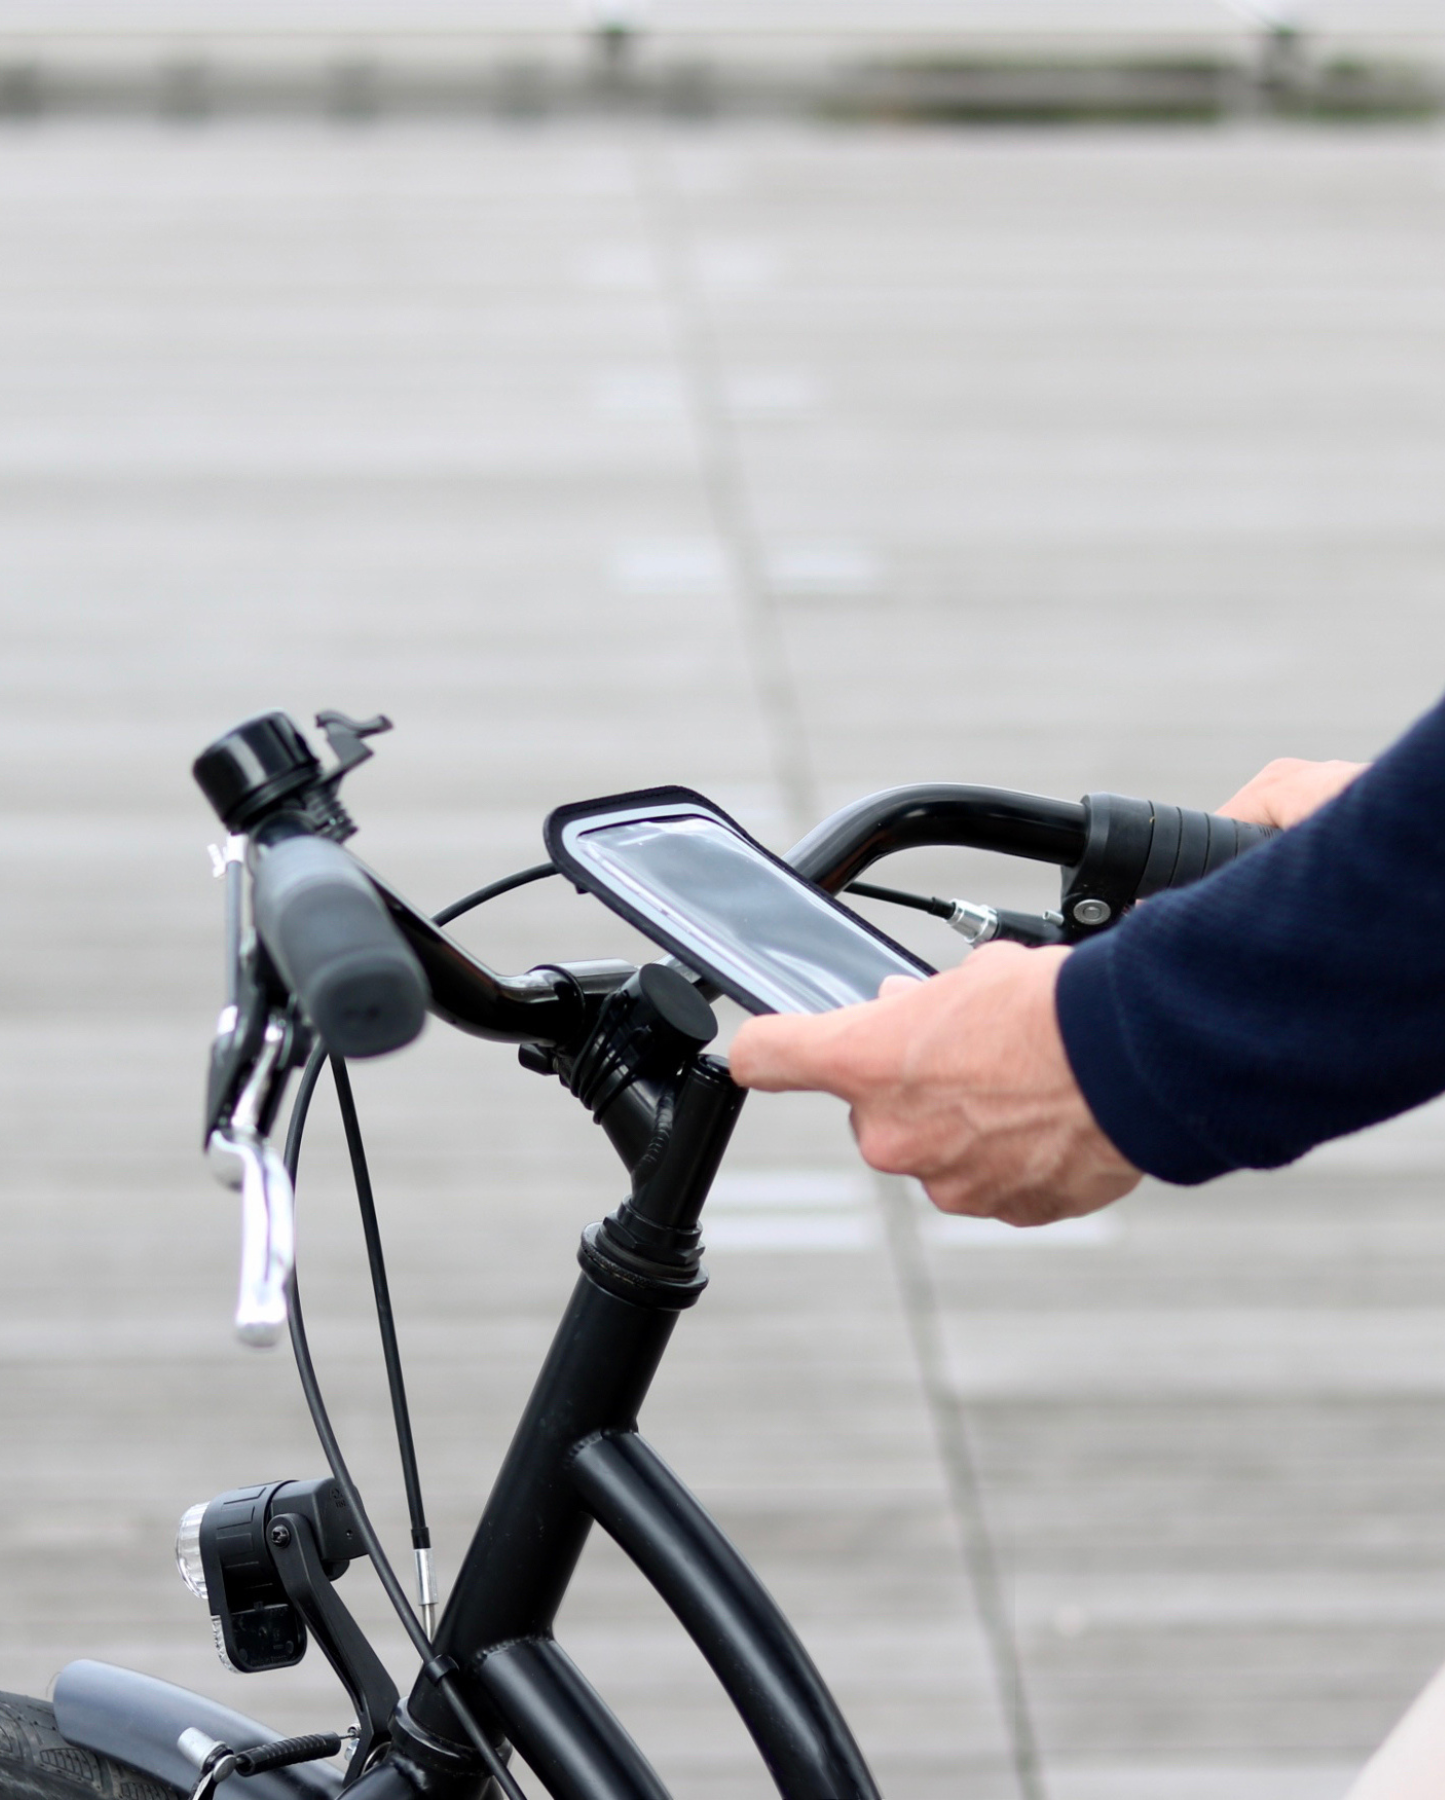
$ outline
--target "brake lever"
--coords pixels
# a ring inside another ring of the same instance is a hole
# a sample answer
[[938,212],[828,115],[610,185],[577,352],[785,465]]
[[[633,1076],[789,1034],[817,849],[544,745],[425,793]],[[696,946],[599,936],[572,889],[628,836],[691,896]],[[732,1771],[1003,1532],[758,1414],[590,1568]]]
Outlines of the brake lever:
[[203,1134],[208,1163],[217,1181],[242,1195],[242,1241],[236,1329],[241,1342],[262,1347],[276,1344],[288,1323],[286,1289],[294,1262],[294,1194],[289,1172],[267,1138],[290,1072],[304,1057],[309,1038],[258,944],[243,932],[243,881],[246,838],[234,834],[211,852],[216,874],[226,880],[226,1004],[220,1016],[212,1050]]
[[284,1014],[272,1013],[266,1020],[260,1052],[228,1118],[212,1126],[207,1143],[207,1161],[217,1181],[240,1193],[242,1200],[242,1246],[235,1326],[241,1342],[266,1348],[278,1342],[287,1324],[286,1290],[294,1262],[294,1192],[285,1163],[266,1138],[261,1124],[273,1115],[291,1065],[292,1026]]

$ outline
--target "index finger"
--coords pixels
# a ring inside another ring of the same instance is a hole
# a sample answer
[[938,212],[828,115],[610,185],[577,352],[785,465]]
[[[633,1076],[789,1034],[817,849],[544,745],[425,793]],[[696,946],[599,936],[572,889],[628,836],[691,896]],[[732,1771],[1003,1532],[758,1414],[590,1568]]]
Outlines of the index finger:
[[840,1048],[851,1014],[859,1009],[847,1008],[819,1015],[771,1014],[747,1020],[736,1035],[728,1055],[732,1077],[741,1086],[774,1092],[803,1090],[828,1092],[846,1100],[852,1097]]

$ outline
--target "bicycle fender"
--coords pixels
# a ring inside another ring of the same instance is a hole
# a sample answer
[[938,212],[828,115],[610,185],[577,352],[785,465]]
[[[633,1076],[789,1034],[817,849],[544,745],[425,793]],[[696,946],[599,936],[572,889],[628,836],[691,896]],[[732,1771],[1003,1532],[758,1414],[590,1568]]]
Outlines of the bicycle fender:
[[[276,1741],[283,1735],[203,1696],[141,1673],[89,1659],[68,1664],[56,1679],[52,1702],[62,1735],[72,1744],[116,1759],[188,1795],[198,1780],[198,1770],[179,1748],[178,1739],[187,1728],[196,1728],[237,1750]],[[343,1773],[330,1763],[309,1762],[235,1779],[231,1800],[333,1800],[342,1785]]]

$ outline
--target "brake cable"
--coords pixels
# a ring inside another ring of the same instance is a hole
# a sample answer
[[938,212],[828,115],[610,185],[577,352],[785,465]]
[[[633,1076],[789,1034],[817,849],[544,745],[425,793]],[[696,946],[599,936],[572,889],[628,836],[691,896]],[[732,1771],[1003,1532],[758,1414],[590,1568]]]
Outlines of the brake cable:
[[433,923],[442,926],[478,906],[507,892],[558,873],[556,865],[549,860],[500,879],[446,906],[433,916]]
[[[456,1665],[433,1654],[431,1640],[436,1603],[427,1524],[382,1245],[364,1145],[346,1064],[318,1042],[307,1060],[288,1122],[284,1161],[294,1188],[306,1121],[323,1065],[330,1059],[361,1215],[409,1513],[423,1620],[418,1619],[371,1522],[343,1454],[322,1395],[307,1336],[294,1267],[288,1285],[288,1321],[293,1352],[305,1401],[327,1462],[354,1515],[364,1545],[383,1588],[422,1661],[424,1671],[440,1689],[491,1774],[511,1800],[526,1800],[521,1789],[458,1691]],[[514,873],[457,900],[433,917],[440,926],[502,894],[558,872],[549,861]]]
[[428,1638],[434,1634],[437,1601],[430,1532],[426,1522],[415,1447],[373,1191],[351,1084],[344,1057],[329,1056],[350,1159],[366,1248],[409,1515],[421,1619]]
[[862,882],[855,881],[848,884],[844,892],[921,911],[945,920],[951,920],[956,910],[957,902],[933,896],[926,896]]

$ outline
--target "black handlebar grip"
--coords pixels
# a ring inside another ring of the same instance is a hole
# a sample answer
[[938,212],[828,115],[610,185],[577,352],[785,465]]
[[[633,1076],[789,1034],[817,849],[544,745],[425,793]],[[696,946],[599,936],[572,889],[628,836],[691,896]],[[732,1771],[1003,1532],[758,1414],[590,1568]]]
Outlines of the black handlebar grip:
[[1085,795],[1085,849],[1079,861],[1063,871],[1062,908],[1065,934],[1071,942],[1114,924],[1137,900],[1166,889],[1190,885],[1276,834],[1274,828],[1236,821],[1221,815],[1107,793]]
[[1277,834],[1274,828],[1235,820],[1223,815],[1156,803],[1153,807],[1153,829],[1148,853],[1136,891],[1138,899],[1165,889],[1187,886],[1229,863],[1249,849]]
[[1234,826],[1237,843],[1236,854],[1270,840],[1279,835],[1281,827],[1236,820]]
[[420,1034],[430,993],[421,965],[391,919],[367,877],[342,847],[325,838],[298,833],[256,847],[253,902],[257,934],[330,1051],[349,1057],[369,1057],[399,1048]]

